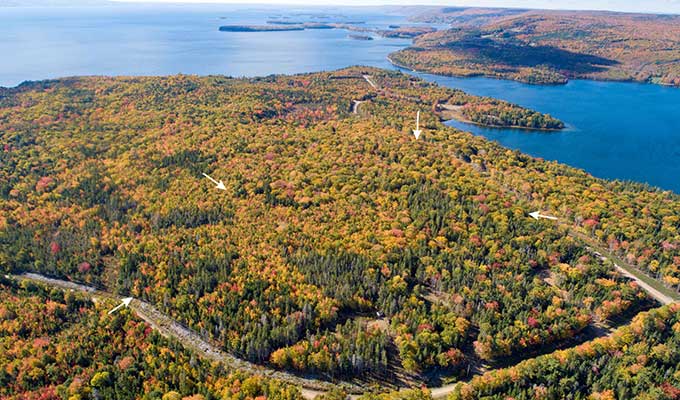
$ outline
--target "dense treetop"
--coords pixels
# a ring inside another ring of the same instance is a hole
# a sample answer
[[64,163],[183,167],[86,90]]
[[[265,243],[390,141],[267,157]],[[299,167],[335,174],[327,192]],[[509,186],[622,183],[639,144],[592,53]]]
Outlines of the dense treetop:
[[470,383],[459,385],[448,400],[475,399],[527,399],[531,398],[552,399],[597,399],[602,400],[625,399],[680,399],[680,305],[676,304],[642,313],[635,317],[631,324],[621,328],[608,337],[597,339],[569,349],[525,361],[510,368],[493,371],[473,379]]
[[0,278],[0,399],[68,399],[72,400],[99,399],[122,399],[195,400],[222,399],[245,400],[265,396],[270,399],[293,400],[302,398],[298,389],[279,382],[224,369],[221,365],[209,363],[186,351],[175,342],[164,338],[125,309],[110,316],[105,311],[113,305],[108,302],[94,304],[82,294],[64,292],[27,282],[20,283]]
[[[680,282],[680,239],[677,233],[680,197],[636,184],[599,180],[571,167],[532,158],[441,124],[438,113],[441,104],[465,105],[489,102],[394,72],[355,67],[334,72],[249,79],[183,76],[156,78],[77,78],[28,83],[0,93],[0,268],[7,272],[34,271],[102,286],[147,300],[244,359],[333,379],[362,379],[413,383],[427,380],[432,370],[465,376],[468,365],[494,364],[515,356],[526,357],[578,338],[595,324],[604,325],[652,304],[638,286],[617,274],[610,264],[593,255],[574,232],[607,247],[675,290]],[[557,215],[562,223],[527,218],[537,208]],[[425,135],[416,141],[411,133],[419,109]],[[227,191],[217,190],[202,172],[224,182]],[[362,75],[369,75],[379,89],[372,88]],[[363,100],[355,114],[352,101]]]

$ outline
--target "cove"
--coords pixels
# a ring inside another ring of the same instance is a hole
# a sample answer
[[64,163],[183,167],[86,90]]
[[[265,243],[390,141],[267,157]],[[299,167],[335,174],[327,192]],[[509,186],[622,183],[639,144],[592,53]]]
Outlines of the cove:
[[593,175],[602,178],[637,181],[680,193],[680,89],[648,84],[575,80],[561,86],[537,86],[510,81],[487,78],[457,78],[415,73],[415,75],[444,86],[461,89],[472,94],[498,98],[553,115],[568,124],[566,130],[559,132],[542,132],[512,129],[486,128],[457,121],[447,121],[448,125],[494,140],[506,147],[549,160],[555,160],[587,171]]

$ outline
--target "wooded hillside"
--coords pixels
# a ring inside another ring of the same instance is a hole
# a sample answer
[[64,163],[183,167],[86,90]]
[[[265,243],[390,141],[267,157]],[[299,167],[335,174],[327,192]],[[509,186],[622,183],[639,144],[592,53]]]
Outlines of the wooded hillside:
[[[0,268],[6,272],[33,271],[107,287],[148,301],[245,360],[329,378],[414,383],[428,380],[432,371],[466,375],[469,365],[495,365],[514,357],[527,357],[591,334],[594,324],[611,325],[653,304],[643,291],[586,248],[571,231],[584,234],[677,290],[680,280],[680,240],[678,236],[680,197],[636,184],[599,180],[571,167],[535,159],[443,125],[433,111],[443,98],[452,102],[467,95],[397,73],[367,68],[352,68],[334,72],[242,80],[222,77],[78,78],[28,83],[0,94],[0,208]],[[529,218],[528,213],[538,209],[560,217],[560,223]],[[423,137],[416,141],[412,134],[416,110],[422,111]],[[218,190],[202,173],[224,182],[226,190]],[[362,76],[369,75],[382,90],[375,91]],[[357,114],[352,112],[352,100],[364,99]]]
[[418,16],[422,21],[452,24],[450,29],[419,36],[411,47],[394,53],[390,57],[398,64],[421,71],[445,75],[468,76],[482,75],[538,84],[561,84],[572,78],[648,82],[674,86],[680,86],[680,17],[672,15],[629,14],[608,12],[444,8]]

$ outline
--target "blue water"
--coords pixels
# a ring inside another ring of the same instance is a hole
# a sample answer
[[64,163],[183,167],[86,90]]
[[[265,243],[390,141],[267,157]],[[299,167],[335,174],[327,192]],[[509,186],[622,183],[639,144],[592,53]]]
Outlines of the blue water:
[[500,98],[550,114],[566,122],[568,126],[565,131],[551,133],[510,129],[491,129],[454,121],[447,122],[452,126],[495,140],[507,147],[550,160],[556,160],[583,169],[601,178],[632,180],[647,183],[680,193],[680,89],[644,84],[575,80],[564,86],[533,86],[516,82],[481,78],[454,78],[426,75],[425,78],[443,85],[462,89],[473,94]]
[[[23,81],[78,75],[163,75],[179,73],[249,76],[329,70],[357,64],[393,68],[386,60],[387,54],[409,45],[409,40],[376,38],[372,41],[350,40],[344,30],[314,30],[267,33],[230,33],[217,31],[221,24],[263,24],[267,19],[287,17],[293,20],[311,20],[298,14],[309,10],[235,6],[121,5],[106,7],[72,8],[0,8],[0,86],[13,86]],[[565,86],[532,86],[515,82],[481,78],[453,78],[419,74],[424,78],[446,86],[460,88],[470,93],[500,98],[550,114],[566,122],[570,129],[559,133],[543,133],[514,130],[486,129],[453,121],[451,125],[496,140],[505,146],[547,159],[555,160],[584,169],[598,177],[644,182],[680,193],[680,89],[638,84],[573,81]],[[386,14],[383,9],[345,9],[327,10],[313,9],[311,13],[340,14],[347,20],[363,20],[370,26],[385,28],[388,24],[404,24],[405,16]]]
[[[239,7],[223,5],[117,5],[113,6],[68,8],[0,8],[0,54],[4,55],[0,67],[0,86],[14,86],[23,81],[79,75],[164,75],[182,73],[206,75],[255,76],[298,73],[342,68],[352,64],[371,65],[390,68],[386,55],[409,44],[411,40],[376,38],[372,42],[349,39],[346,30],[317,30],[274,32],[219,32],[218,26],[232,24],[265,24],[268,19],[288,17],[292,20],[324,21],[300,14],[305,9],[274,9],[265,6]],[[359,13],[356,9],[334,10],[312,9],[315,14],[343,14],[332,20],[362,20],[368,26],[386,29],[388,25],[406,22],[403,16],[386,14],[376,11]]]

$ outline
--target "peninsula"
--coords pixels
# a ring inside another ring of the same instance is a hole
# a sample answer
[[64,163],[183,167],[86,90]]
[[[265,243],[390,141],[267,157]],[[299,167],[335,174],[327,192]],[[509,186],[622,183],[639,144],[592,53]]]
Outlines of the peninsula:
[[[355,32],[372,33],[379,35],[386,38],[415,38],[425,34],[436,32],[435,28],[427,26],[400,26],[393,29],[378,29],[361,26],[355,26],[354,23],[339,23],[335,22],[323,23],[270,20],[264,25],[225,25],[218,28],[223,32],[265,32],[288,31],[300,31],[308,29],[342,29]],[[371,39],[365,39],[366,35],[358,35],[352,39],[365,40]]]
[[510,79],[532,84],[563,84],[572,78],[585,79],[646,82],[680,87],[680,16],[635,14],[607,12],[456,8],[449,7],[422,14],[414,19],[422,22],[451,24],[451,29],[416,36],[413,46],[394,53],[389,57],[396,63],[414,70],[442,75],[459,76],[486,76],[495,78]]

